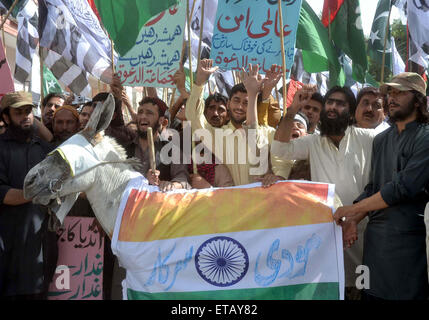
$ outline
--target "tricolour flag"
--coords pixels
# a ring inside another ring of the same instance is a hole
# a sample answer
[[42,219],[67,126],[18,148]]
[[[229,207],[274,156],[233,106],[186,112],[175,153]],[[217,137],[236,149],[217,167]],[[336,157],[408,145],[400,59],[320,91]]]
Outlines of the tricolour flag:
[[366,71],[368,66],[365,48],[365,44],[362,26],[361,15],[359,1],[355,0],[325,0],[322,15],[322,20],[328,31],[336,47],[340,49],[353,60],[353,78],[357,81],[363,83],[365,78]]
[[118,256],[120,264],[127,270],[123,286],[125,299],[241,299],[343,299],[344,279],[341,230],[333,221],[332,209],[334,185],[303,182],[280,182],[267,189],[255,184],[223,189],[184,190],[167,193],[156,192],[157,187],[147,186],[147,180],[141,176],[130,181],[122,199],[112,240],[112,251]]
[[123,57],[135,44],[141,29],[150,18],[164,11],[173,5],[177,3],[177,0],[119,0],[94,0],[97,9],[101,17],[102,22],[114,43],[116,51]]

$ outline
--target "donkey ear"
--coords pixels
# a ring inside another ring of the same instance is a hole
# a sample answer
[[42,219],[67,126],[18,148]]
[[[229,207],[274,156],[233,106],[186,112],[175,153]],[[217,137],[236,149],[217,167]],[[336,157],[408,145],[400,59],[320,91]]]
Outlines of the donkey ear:
[[109,94],[107,98],[104,103],[98,102],[86,126],[83,131],[89,138],[93,138],[96,134],[106,129],[109,125],[112,119],[115,108],[115,101],[112,94]]

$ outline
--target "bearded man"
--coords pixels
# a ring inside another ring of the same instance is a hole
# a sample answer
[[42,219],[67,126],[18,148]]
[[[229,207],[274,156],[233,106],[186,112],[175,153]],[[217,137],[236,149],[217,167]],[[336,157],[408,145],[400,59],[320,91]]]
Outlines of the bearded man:
[[382,85],[380,91],[387,94],[389,121],[393,124],[390,128],[381,133],[374,139],[370,179],[363,193],[356,199],[355,204],[338,208],[334,217],[338,224],[345,220],[349,224],[355,224],[368,215],[369,220],[365,234],[363,263],[369,268],[370,274],[369,287],[364,290],[364,298],[369,300],[386,299],[418,299],[427,300],[429,296],[425,236],[424,211],[429,199],[428,191],[429,183],[429,115],[427,109],[426,84],[423,78],[416,73],[404,72],[392,78],[391,82]]
[[[295,139],[291,139],[294,118],[297,112],[310,101],[315,91],[315,86],[305,85],[296,93],[292,103],[277,129],[271,149],[271,154],[285,160],[308,160],[310,164],[311,180],[335,184],[336,193],[343,204],[352,204],[354,199],[362,192],[369,180],[373,138],[376,134],[375,130],[359,128],[352,125],[352,120],[356,107],[356,100],[352,91],[347,87],[333,87],[326,93],[320,117],[320,135],[316,134],[308,135]],[[362,263],[363,242],[357,243],[351,250],[346,250],[345,255],[346,293],[355,291],[354,289],[356,278],[356,267]],[[359,228],[359,234],[363,235],[364,223]],[[357,291],[352,295],[357,297]],[[347,293],[346,298],[351,297]]]
[[32,95],[26,92],[13,92],[5,95],[1,101],[0,116],[7,125],[6,132],[0,136],[0,299],[16,300],[21,299],[46,299],[49,285],[55,270],[58,251],[57,247],[56,234],[47,230],[48,216],[42,211],[40,207],[31,203],[31,199],[25,199],[23,195],[23,184],[25,176],[30,169],[45,158],[46,154],[52,150],[52,146],[38,137],[32,110],[33,108]]
[[[160,140],[160,128],[168,121],[164,115],[167,109],[166,105],[161,99],[153,97],[145,97],[139,104],[137,112],[137,131],[138,135],[132,144],[127,149],[128,156],[132,157],[136,157],[142,161],[142,169],[139,171],[148,179],[150,184],[154,185],[158,185],[161,191],[167,191],[175,189],[191,189],[189,176],[186,165],[179,163],[165,163],[161,153],[162,148],[169,142]],[[155,153],[156,169],[154,173],[150,168],[149,153],[149,146],[147,134],[148,128],[152,128]],[[180,162],[182,158],[178,159],[174,159]]]

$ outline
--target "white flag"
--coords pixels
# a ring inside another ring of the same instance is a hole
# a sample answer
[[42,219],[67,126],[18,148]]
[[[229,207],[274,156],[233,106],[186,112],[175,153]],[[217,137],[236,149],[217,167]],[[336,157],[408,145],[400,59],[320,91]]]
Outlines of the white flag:
[[393,36],[392,38],[391,36],[391,42],[393,53],[392,61],[393,63],[393,75],[396,75],[405,71],[405,65],[403,61],[396,48],[396,47]]

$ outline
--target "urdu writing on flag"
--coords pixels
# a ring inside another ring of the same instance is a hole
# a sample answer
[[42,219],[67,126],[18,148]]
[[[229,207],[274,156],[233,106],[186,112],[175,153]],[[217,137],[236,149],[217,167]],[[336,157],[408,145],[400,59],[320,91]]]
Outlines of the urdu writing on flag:
[[186,16],[186,8],[183,0],[179,5],[171,7],[149,21],[141,30],[134,46],[123,56],[118,57],[117,72],[123,85],[128,86],[163,87],[174,87],[173,76],[178,69],[180,65],[184,28]]
[[[278,4],[271,1],[239,1],[219,0],[212,40],[211,58],[222,69],[241,71],[241,67],[247,69],[249,64],[259,64],[261,73],[265,73],[273,64],[282,65],[282,61]],[[286,60],[286,70],[290,70],[293,64],[296,34],[301,6],[301,0],[294,1],[282,1],[282,10],[284,38],[284,48]]]
[[122,198],[112,239],[112,249],[127,272],[123,285],[125,299],[234,299],[343,299],[344,277],[341,228],[334,223],[332,213],[334,185],[306,182],[280,182],[267,189],[255,184],[229,188],[181,191],[166,193],[157,192],[155,187],[147,185],[147,180],[141,176],[130,181]]
[[119,54],[123,56],[134,46],[142,27],[153,17],[164,11],[179,1],[177,0],[94,0],[103,24],[114,43],[116,49]]

